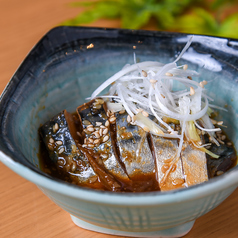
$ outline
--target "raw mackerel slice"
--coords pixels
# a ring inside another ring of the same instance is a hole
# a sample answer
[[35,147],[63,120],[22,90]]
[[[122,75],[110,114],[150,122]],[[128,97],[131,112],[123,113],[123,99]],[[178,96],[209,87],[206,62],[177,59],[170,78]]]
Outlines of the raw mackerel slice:
[[190,186],[204,182],[208,180],[207,163],[206,154],[203,152],[197,149],[192,147],[189,143],[185,141],[183,147],[181,154],[182,163],[185,179],[187,186]]
[[153,135],[152,136],[152,143],[155,154],[156,165],[157,173],[159,184],[161,191],[165,191],[185,187],[185,183],[180,156],[176,159],[178,147],[178,141],[175,139],[168,139]]

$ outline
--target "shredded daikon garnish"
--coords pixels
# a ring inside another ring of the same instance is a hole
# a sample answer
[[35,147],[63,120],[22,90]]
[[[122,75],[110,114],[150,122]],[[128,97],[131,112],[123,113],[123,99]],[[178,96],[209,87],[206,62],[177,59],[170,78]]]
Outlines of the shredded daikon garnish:
[[[118,111],[123,108],[131,117],[136,118],[133,123],[158,136],[173,138],[178,138],[180,141],[177,156],[179,156],[181,151],[184,139],[190,140],[198,148],[215,157],[213,153],[208,152],[201,143],[200,138],[196,131],[197,129],[209,134],[212,143],[219,145],[215,132],[221,129],[214,127],[209,117],[211,111],[209,103],[212,99],[207,95],[204,86],[208,83],[203,79],[200,83],[191,79],[200,75],[196,71],[188,69],[188,65],[177,66],[177,62],[189,47],[192,41],[192,36],[184,48],[181,53],[174,62],[166,64],[153,61],[148,61],[136,63],[136,56],[134,53],[134,64],[126,66],[103,83],[91,94],[91,99],[97,97],[102,91],[110,86],[108,95],[105,96],[112,99],[114,103],[118,103],[118,106],[109,104],[110,110]],[[170,118],[174,120],[178,120],[180,124],[180,128],[179,132],[174,130],[163,118]],[[144,117],[141,111],[144,111],[149,117]],[[174,84],[180,89],[175,91]],[[156,118],[157,124],[151,119],[151,118]]]

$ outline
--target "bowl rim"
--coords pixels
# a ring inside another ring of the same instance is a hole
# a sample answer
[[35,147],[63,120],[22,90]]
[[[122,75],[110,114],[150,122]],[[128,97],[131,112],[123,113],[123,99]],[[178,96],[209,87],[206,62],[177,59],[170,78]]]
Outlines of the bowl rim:
[[[79,198],[93,202],[96,201],[102,203],[136,205],[170,204],[171,203],[185,201],[206,196],[230,187],[236,187],[238,183],[238,166],[237,166],[224,174],[220,176],[203,183],[183,189],[179,189],[165,192],[155,192],[133,193],[117,193],[105,191],[100,191],[86,188],[82,188],[78,186],[69,184],[65,182],[55,179],[53,179],[28,167],[16,161],[5,153],[5,151],[1,149],[0,154],[0,160],[8,167],[26,179],[40,186],[43,190],[47,189],[66,196],[70,196],[75,198]],[[164,32],[140,30],[133,30],[110,28],[86,27],[70,27],[60,26],[52,29],[47,33],[42,38],[28,55],[19,67],[19,68],[24,66],[24,62],[28,59],[30,55],[45,38],[64,29],[79,30],[93,34],[94,30],[98,34],[106,35],[111,33],[115,36],[120,33],[125,34],[137,34],[147,36],[151,36],[155,35],[158,36],[162,35],[173,36],[188,36],[192,34],[169,32]],[[14,75],[9,82],[1,95],[0,102],[5,101],[5,95],[11,87],[12,82],[15,75]],[[219,39],[225,39],[231,42],[231,38],[218,37],[202,35],[197,36]],[[113,200],[111,199],[105,201],[105,196],[113,196]],[[234,39],[234,42],[238,43],[238,40]],[[237,54],[238,56],[238,49]]]

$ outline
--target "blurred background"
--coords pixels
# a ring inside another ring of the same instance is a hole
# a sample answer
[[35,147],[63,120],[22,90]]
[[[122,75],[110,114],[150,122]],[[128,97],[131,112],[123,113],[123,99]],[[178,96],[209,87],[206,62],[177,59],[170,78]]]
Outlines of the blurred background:
[[226,37],[238,38],[238,0],[155,0],[98,0],[96,1],[78,1],[70,3],[67,7],[78,8],[80,13],[61,23],[64,25],[83,25],[95,22],[99,20],[106,19],[112,21],[119,20],[120,27],[130,29],[151,29],[155,30],[180,32],[211,35]]

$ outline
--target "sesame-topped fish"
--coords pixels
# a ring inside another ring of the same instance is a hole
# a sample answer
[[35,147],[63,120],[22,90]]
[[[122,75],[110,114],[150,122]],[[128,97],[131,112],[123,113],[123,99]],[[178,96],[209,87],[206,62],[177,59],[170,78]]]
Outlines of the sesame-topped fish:
[[117,152],[117,149],[115,145],[115,138],[113,138],[114,130],[115,130],[114,126],[116,118],[110,115],[107,111],[105,103],[103,99],[98,98],[82,105],[77,108],[77,112],[79,116],[79,119],[82,123],[81,133],[84,137],[84,142],[82,146],[89,150],[93,150],[98,158],[99,163],[103,165],[107,171],[117,179],[125,183],[129,183],[129,179],[130,180],[126,171],[124,163],[121,160]]
[[98,175],[94,171],[89,162],[78,148],[75,141],[81,142],[81,138],[78,136],[77,131],[76,125],[77,119],[71,114],[64,110],[40,127],[39,132],[43,141],[46,146],[51,162],[55,165],[55,169],[57,170],[59,174],[66,174],[70,177],[77,183],[77,182],[83,185],[87,183],[93,187],[94,187],[93,183],[97,183],[96,187],[99,186]]

